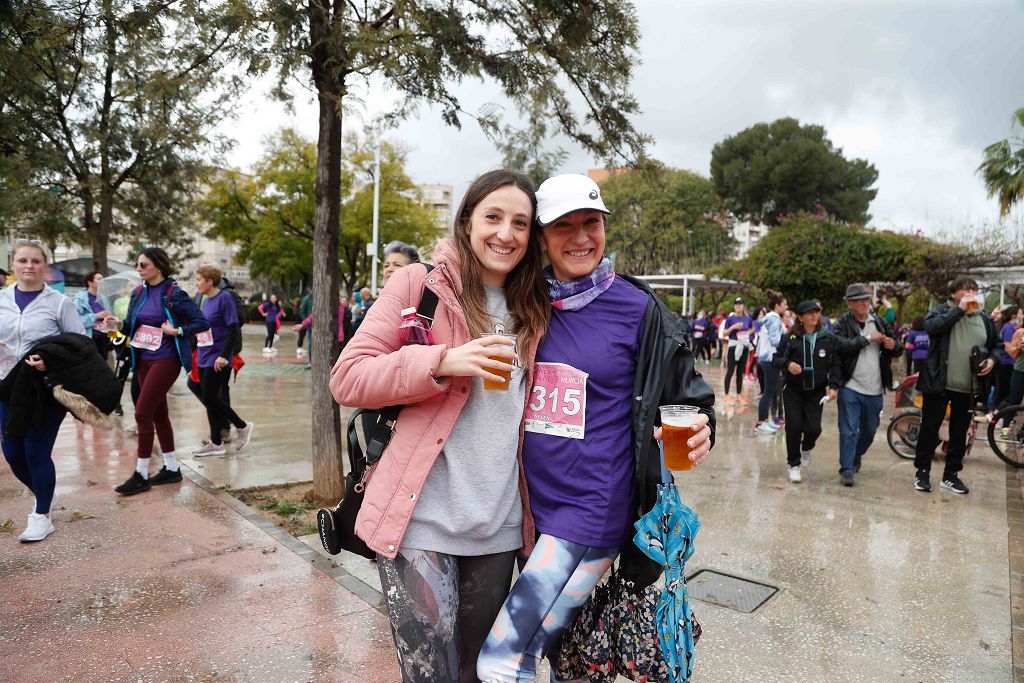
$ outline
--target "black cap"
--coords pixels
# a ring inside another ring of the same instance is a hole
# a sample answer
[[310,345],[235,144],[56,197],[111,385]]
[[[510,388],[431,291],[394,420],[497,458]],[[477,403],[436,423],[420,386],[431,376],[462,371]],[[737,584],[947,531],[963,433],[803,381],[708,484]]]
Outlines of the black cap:
[[736,297],[734,301],[734,304],[745,304],[744,298],[740,297]]
[[801,315],[814,311],[820,311],[821,307],[817,301],[810,300],[806,300],[799,303],[796,308],[796,314]]
[[2,268],[0,268],[0,275],[4,276],[5,277],[9,275],[8,271]]

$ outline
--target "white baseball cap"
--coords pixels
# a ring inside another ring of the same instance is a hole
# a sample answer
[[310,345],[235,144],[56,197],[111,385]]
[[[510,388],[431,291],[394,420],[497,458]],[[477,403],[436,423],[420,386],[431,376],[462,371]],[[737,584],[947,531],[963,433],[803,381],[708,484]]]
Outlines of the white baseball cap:
[[567,214],[577,210],[596,210],[606,214],[610,214],[601,197],[600,189],[596,182],[587,176],[580,174],[564,174],[549,178],[542,183],[536,192],[537,202],[537,218],[540,225],[545,226]]

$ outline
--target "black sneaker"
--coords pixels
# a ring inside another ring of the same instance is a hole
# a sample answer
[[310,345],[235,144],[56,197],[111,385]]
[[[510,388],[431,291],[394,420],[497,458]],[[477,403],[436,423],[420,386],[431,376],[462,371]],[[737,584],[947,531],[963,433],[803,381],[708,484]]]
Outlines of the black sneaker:
[[854,486],[854,471],[845,471],[840,473],[841,484],[845,487],[850,487]]
[[163,484],[176,483],[181,482],[183,478],[180,470],[172,471],[168,470],[165,465],[159,472],[149,479],[149,485],[154,486]]
[[918,470],[916,475],[914,488],[918,491],[929,492],[932,490],[930,482],[929,472],[926,470]]
[[121,404],[120,404],[115,408],[114,413],[116,416],[123,417],[124,413],[123,408]]
[[964,484],[956,475],[951,475],[947,477],[944,477],[940,484],[941,487],[959,495],[965,495],[969,493],[969,489]]
[[128,496],[147,491],[151,488],[151,482],[136,471],[130,478],[120,485],[115,488],[116,492],[122,495]]

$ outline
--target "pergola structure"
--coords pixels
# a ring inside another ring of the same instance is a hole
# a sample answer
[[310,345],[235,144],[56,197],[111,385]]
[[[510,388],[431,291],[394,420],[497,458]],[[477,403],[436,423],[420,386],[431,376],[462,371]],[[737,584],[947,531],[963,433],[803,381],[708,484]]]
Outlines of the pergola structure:
[[1024,265],[986,268],[972,269],[969,274],[976,278],[982,288],[994,288],[998,286],[1000,294],[999,306],[1005,305],[1005,295],[1007,286],[1024,285]]
[[695,289],[705,289],[721,291],[735,291],[745,286],[735,281],[715,278],[709,278],[705,275],[700,273],[694,274],[650,275],[636,277],[646,282],[654,289],[683,289],[683,307],[681,312],[683,316],[694,313],[695,304],[694,299]]

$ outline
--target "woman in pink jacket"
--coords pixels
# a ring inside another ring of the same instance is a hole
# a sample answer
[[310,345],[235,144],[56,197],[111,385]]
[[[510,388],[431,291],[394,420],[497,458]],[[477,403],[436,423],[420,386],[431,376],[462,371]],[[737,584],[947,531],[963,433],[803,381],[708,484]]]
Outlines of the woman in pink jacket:
[[[535,220],[536,198],[532,182],[522,174],[502,169],[483,174],[471,185],[456,214],[452,238],[441,242],[433,255],[434,271],[413,263],[395,272],[332,370],[331,391],[341,405],[375,408],[404,404],[388,448],[371,472],[355,531],[376,552],[403,680],[408,683],[475,683],[477,655],[509,590],[516,550],[533,548],[534,533],[520,458],[523,418],[536,349],[551,313],[541,272],[542,259]],[[432,345],[403,345],[399,331],[403,309],[417,306],[426,287],[437,295],[438,303],[431,329]],[[485,390],[484,380],[499,384],[503,390]],[[517,335],[514,347],[508,345],[506,334]],[[511,372],[507,382],[496,371]]]

